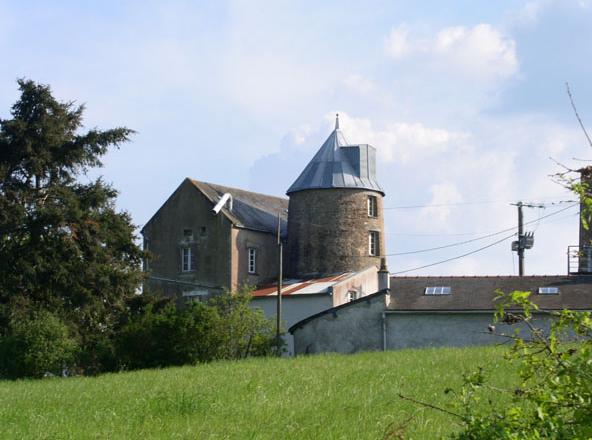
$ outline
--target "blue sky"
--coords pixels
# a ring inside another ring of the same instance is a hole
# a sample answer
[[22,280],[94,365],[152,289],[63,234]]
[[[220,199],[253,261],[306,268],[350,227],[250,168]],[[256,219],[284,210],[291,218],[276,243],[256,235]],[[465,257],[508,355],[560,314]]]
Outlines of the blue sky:
[[[17,98],[16,78],[23,77],[51,85],[57,98],[86,103],[86,127],[110,128],[122,124],[138,131],[130,143],[108,154],[101,174],[121,191],[117,206],[130,212],[136,224],[143,225],[186,176],[281,196],[331,131],[335,112],[341,113],[341,126],[349,142],[369,143],[377,147],[379,179],[386,192],[385,206],[391,208],[412,205],[447,205],[385,211],[387,253],[407,252],[468,240],[516,225],[516,211],[510,201],[552,202],[574,198],[548,177],[560,169],[549,157],[576,169],[584,164],[572,159],[592,157],[570,107],[564,84],[569,81],[582,117],[592,131],[592,0],[476,1],[313,1],[166,1],[39,2],[0,0],[0,118],[8,118],[10,106]],[[547,274],[565,273],[566,245],[577,244],[577,207],[537,222],[538,218],[569,205],[561,204],[525,211],[530,230],[535,229],[535,247],[527,252],[526,273]],[[407,273],[411,275],[513,274],[518,269],[508,241],[478,253],[440,265]],[[393,273],[461,255],[505,237],[501,235],[445,250],[390,257],[388,266]]]

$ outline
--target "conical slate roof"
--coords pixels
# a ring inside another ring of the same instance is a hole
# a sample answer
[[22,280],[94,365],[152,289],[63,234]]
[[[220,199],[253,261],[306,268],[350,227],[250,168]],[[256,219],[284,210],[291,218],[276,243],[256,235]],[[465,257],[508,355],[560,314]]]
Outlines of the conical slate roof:
[[376,156],[374,147],[367,145],[348,145],[339,127],[339,120],[337,115],[335,128],[309,163],[288,190],[286,194],[309,189],[338,188],[349,188],[373,190],[385,194],[376,180]]

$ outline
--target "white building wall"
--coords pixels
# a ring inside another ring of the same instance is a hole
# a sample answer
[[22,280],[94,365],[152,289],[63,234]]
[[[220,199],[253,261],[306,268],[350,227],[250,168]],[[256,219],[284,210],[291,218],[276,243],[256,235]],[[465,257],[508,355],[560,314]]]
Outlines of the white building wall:
[[[287,352],[290,356],[294,354],[294,349],[293,336],[286,332],[292,325],[312,315],[333,307],[333,300],[331,295],[326,294],[315,294],[287,296],[282,296],[282,321],[284,325]],[[261,309],[267,318],[276,319],[277,313],[277,296],[267,296],[263,297],[254,297],[251,302],[251,307],[257,308]]]

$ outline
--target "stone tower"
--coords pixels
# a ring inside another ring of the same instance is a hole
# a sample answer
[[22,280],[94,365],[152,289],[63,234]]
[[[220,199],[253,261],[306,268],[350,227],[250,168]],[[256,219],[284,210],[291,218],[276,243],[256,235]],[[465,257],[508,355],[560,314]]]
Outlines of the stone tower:
[[350,271],[358,271],[372,266],[381,267],[381,255],[385,255],[384,236],[383,205],[384,192],[376,180],[376,151],[371,145],[348,145],[339,127],[339,120],[337,115],[335,128],[308,165],[288,190],[289,201],[288,222],[288,275],[295,278],[315,277]]

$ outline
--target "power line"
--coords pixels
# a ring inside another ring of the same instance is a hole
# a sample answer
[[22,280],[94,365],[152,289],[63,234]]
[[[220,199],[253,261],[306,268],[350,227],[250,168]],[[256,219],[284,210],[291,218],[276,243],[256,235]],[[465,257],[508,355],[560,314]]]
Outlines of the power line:
[[[397,253],[387,254],[383,256],[398,256],[421,253],[444,249],[447,248],[454,247],[481,240],[495,236],[507,232],[517,229],[517,227],[515,226],[500,231],[472,239],[436,247],[418,250]],[[549,214],[545,216],[541,216],[536,220],[530,221],[523,224],[539,223],[542,219],[547,218],[560,213],[577,205],[575,204]]]
[[474,254],[496,245],[505,241],[517,235],[514,233],[495,242],[480,248],[464,254],[454,257],[443,260],[433,263],[414,268],[408,269],[402,271],[392,272],[388,273],[391,275],[395,275],[414,271],[434,266],[455,260]]
[[[461,206],[472,205],[494,204],[499,203],[511,203],[507,200],[491,200],[489,201],[482,201],[462,202],[440,203],[436,204],[410,205],[406,205],[387,207],[383,207],[383,210],[412,209],[439,207]],[[554,205],[564,203],[577,202],[574,200],[560,200],[558,201],[554,201],[541,204],[543,205]],[[544,200],[545,198],[540,199]]]
[[[490,244],[464,254],[443,260],[425,265],[401,271],[394,272],[390,272],[390,275],[395,275],[414,271],[434,266],[466,257],[467,256],[474,254],[494,246],[507,240],[511,238],[517,234],[514,233]],[[574,204],[555,212],[551,213],[536,220],[525,223],[526,224],[533,223],[552,216],[564,211],[578,204]]]

